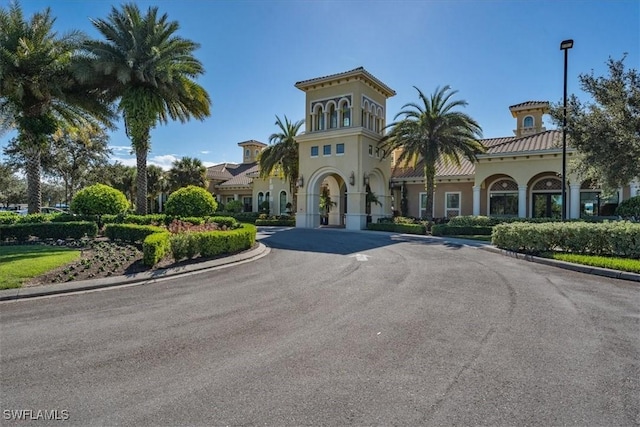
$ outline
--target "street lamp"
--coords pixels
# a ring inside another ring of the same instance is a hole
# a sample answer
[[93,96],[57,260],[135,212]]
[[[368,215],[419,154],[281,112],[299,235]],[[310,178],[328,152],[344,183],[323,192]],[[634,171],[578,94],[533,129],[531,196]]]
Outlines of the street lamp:
[[564,222],[567,218],[566,209],[567,211],[566,194],[566,137],[567,115],[567,76],[568,54],[568,50],[573,47],[573,39],[561,41],[560,49],[564,51],[564,84],[563,107],[562,151],[562,219]]

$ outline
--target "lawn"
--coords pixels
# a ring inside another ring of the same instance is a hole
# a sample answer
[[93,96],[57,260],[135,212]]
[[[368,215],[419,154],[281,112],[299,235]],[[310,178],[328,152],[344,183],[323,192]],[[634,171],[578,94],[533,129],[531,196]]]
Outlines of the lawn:
[[26,245],[24,246],[0,246],[0,289],[16,288],[21,286],[24,281],[40,275],[48,271],[69,263],[80,257],[80,251],[66,248],[42,245]]
[[629,272],[640,273],[640,260],[624,258],[609,257],[561,253],[552,253],[550,254],[544,254],[545,257],[583,265],[607,268]]

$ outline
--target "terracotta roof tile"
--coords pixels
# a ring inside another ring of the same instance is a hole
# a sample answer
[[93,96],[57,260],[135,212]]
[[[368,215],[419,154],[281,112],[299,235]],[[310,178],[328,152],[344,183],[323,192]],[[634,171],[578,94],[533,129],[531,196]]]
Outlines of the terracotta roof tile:
[[531,107],[543,105],[549,106],[549,102],[547,101],[527,101],[522,103],[521,103],[510,106],[509,109],[519,108],[526,107]]
[[539,151],[548,150],[559,149],[561,140],[561,132],[556,130],[551,130],[515,139],[516,138],[489,146],[486,154],[480,157],[485,157],[497,154]]
[[248,175],[258,171],[258,167],[257,163],[250,163],[252,164],[240,165],[238,169],[242,169],[234,177],[218,185],[219,188],[242,187],[246,187],[250,186],[252,182],[252,178],[248,176]]
[[[466,176],[473,175],[475,171],[475,165],[465,158],[461,158],[460,167],[450,162],[446,163],[440,159],[436,164],[436,177],[451,176]],[[424,168],[424,163],[421,159],[415,167],[399,168],[392,170],[392,178],[397,179],[402,179],[413,178],[420,179],[424,177],[423,166]]]

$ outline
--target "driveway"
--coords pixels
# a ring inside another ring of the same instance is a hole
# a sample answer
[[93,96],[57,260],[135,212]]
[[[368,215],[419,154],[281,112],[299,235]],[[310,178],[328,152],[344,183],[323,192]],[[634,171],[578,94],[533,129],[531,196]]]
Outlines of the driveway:
[[141,286],[0,304],[0,397],[3,425],[25,425],[7,419],[7,410],[68,410],[66,425],[421,425],[639,425],[640,359],[639,321],[640,289],[637,283],[587,275],[523,261],[430,238],[338,230],[262,229],[261,241],[272,248],[270,255],[248,264]]

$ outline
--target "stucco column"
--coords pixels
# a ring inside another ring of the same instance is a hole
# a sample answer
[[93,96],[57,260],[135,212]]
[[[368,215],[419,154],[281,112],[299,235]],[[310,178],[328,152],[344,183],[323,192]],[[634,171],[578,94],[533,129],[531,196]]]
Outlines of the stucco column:
[[366,229],[366,217],[365,208],[366,192],[348,192],[347,196],[348,200],[347,204],[348,208],[348,212],[346,214],[346,229],[355,230],[359,230]]
[[519,185],[518,188],[518,216],[521,218],[526,218],[527,194],[527,185]]
[[479,216],[480,214],[480,196],[481,188],[479,185],[475,185],[474,187],[473,185],[473,215],[475,216]]
[[569,198],[570,206],[569,219],[576,219],[580,217],[580,191],[581,185],[578,183],[573,183],[569,185],[570,189],[570,193]]
[[238,200],[238,195],[236,192],[234,195],[233,193],[234,201],[236,201]]

